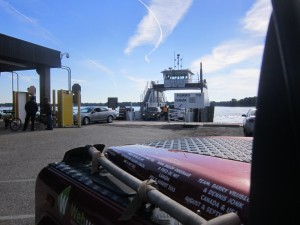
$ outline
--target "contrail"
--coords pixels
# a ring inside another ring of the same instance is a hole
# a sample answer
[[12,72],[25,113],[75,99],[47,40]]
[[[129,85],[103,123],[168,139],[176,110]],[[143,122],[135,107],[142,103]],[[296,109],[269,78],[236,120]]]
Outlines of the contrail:
[[26,23],[32,26],[37,29],[38,33],[39,31],[38,35],[45,39],[50,41],[56,45],[58,45],[59,47],[60,42],[55,36],[51,34],[48,30],[41,26],[39,24],[34,18],[31,18],[24,14],[19,11],[6,1],[2,0],[0,0],[0,7],[4,8],[6,11],[16,18],[18,18],[21,22]]
[[163,34],[161,33],[163,33],[161,27],[161,26],[153,11],[141,0],[137,0],[143,5],[144,5],[145,8],[151,13],[155,20],[158,25],[160,32],[160,36],[157,42],[156,43],[154,48],[145,55],[145,59],[148,63],[149,61],[149,60],[148,56],[157,49],[160,44],[161,43]]
[[105,72],[105,74],[109,76],[110,79],[113,83],[115,88],[117,88],[117,86],[114,76],[113,76],[111,71],[109,69],[102,65],[91,59],[86,56],[83,56],[87,58],[87,60],[101,70]]

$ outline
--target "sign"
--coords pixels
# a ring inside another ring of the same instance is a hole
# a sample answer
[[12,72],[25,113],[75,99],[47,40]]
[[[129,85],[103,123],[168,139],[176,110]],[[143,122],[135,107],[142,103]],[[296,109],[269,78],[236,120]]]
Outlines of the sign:
[[73,103],[79,104],[78,103],[77,101],[78,97],[78,92],[80,91],[81,93],[81,86],[77,83],[75,83],[72,87],[72,91],[74,95],[73,96]]
[[205,108],[204,103],[204,93],[175,93],[174,96],[174,108]]
[[116,97],[109,97],[108,100],[108,108],[110,108],[114,109],[118,107],[118,98]]
[[35,96],[36,92],[36,90],[35,86],[29,86],[31,87],[27,88],[29,94],[33,96]]

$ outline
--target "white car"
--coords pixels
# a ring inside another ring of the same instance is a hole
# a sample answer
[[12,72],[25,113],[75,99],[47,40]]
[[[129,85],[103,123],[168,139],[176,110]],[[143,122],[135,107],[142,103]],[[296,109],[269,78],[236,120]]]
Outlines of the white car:
[[257,109],[253,108],[252,108],[248,110],[247,114],[244,114],[241,116],[245,117],[243,123],[243,128],[244,136],[253,136],[256,114]]
[[[118,114],[115,110],[112,110],[106,107],[100,107],[102,106],[98,107],[86,107],[81,109],[80,111],[81,123],[84,125],[86,125],[90,123],[95,122],[105,121],[109,123],[113,122],[113,120],[117,118]],[[74,122],[75,124],[78,123],[78,113],[74,114]]]
[[173,121],[184,121],[185,115],[185,109],[183,108],[178,108],[176,109],[170,109],[169,112],[170,120]]

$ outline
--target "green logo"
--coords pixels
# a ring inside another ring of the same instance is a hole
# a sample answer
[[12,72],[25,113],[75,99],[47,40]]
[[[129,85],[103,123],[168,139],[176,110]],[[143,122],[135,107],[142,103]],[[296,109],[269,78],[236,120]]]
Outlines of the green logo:
[[61,217],[63,217],[65,214],[69,198],[69,194],[71,189],[71,186],[69,186],[66,188],[58,195],[57,200],[59,212]]

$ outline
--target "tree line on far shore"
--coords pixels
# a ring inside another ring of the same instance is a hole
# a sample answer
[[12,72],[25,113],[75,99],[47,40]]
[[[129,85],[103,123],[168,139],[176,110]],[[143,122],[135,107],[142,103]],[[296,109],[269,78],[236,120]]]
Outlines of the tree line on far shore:
[[[237,107],[256,107],[257,97],[247,97],[241,100],[233,99],[230,101],[220,101],[222,102],[211,101],[211,106],[218,106]],[[141,102],[120,102],[119,101],[118,106],[127,106],[127,107],[131,105],[134,106],[141,106]],[[107,106],[108,103],[106,102],[104,103],[81,103],[81,106]],[[12,107],[12,103],[0,103],[0,107]],[[173,102],[167,102],[168,105],[172,105],[175,103]]]
[[233,99],[230,101],[223,101],[219,102],[211,101],[211,106],[220,106],[237,107],[255,107],[257,102],[257,97],[247,97],[241,100]]

